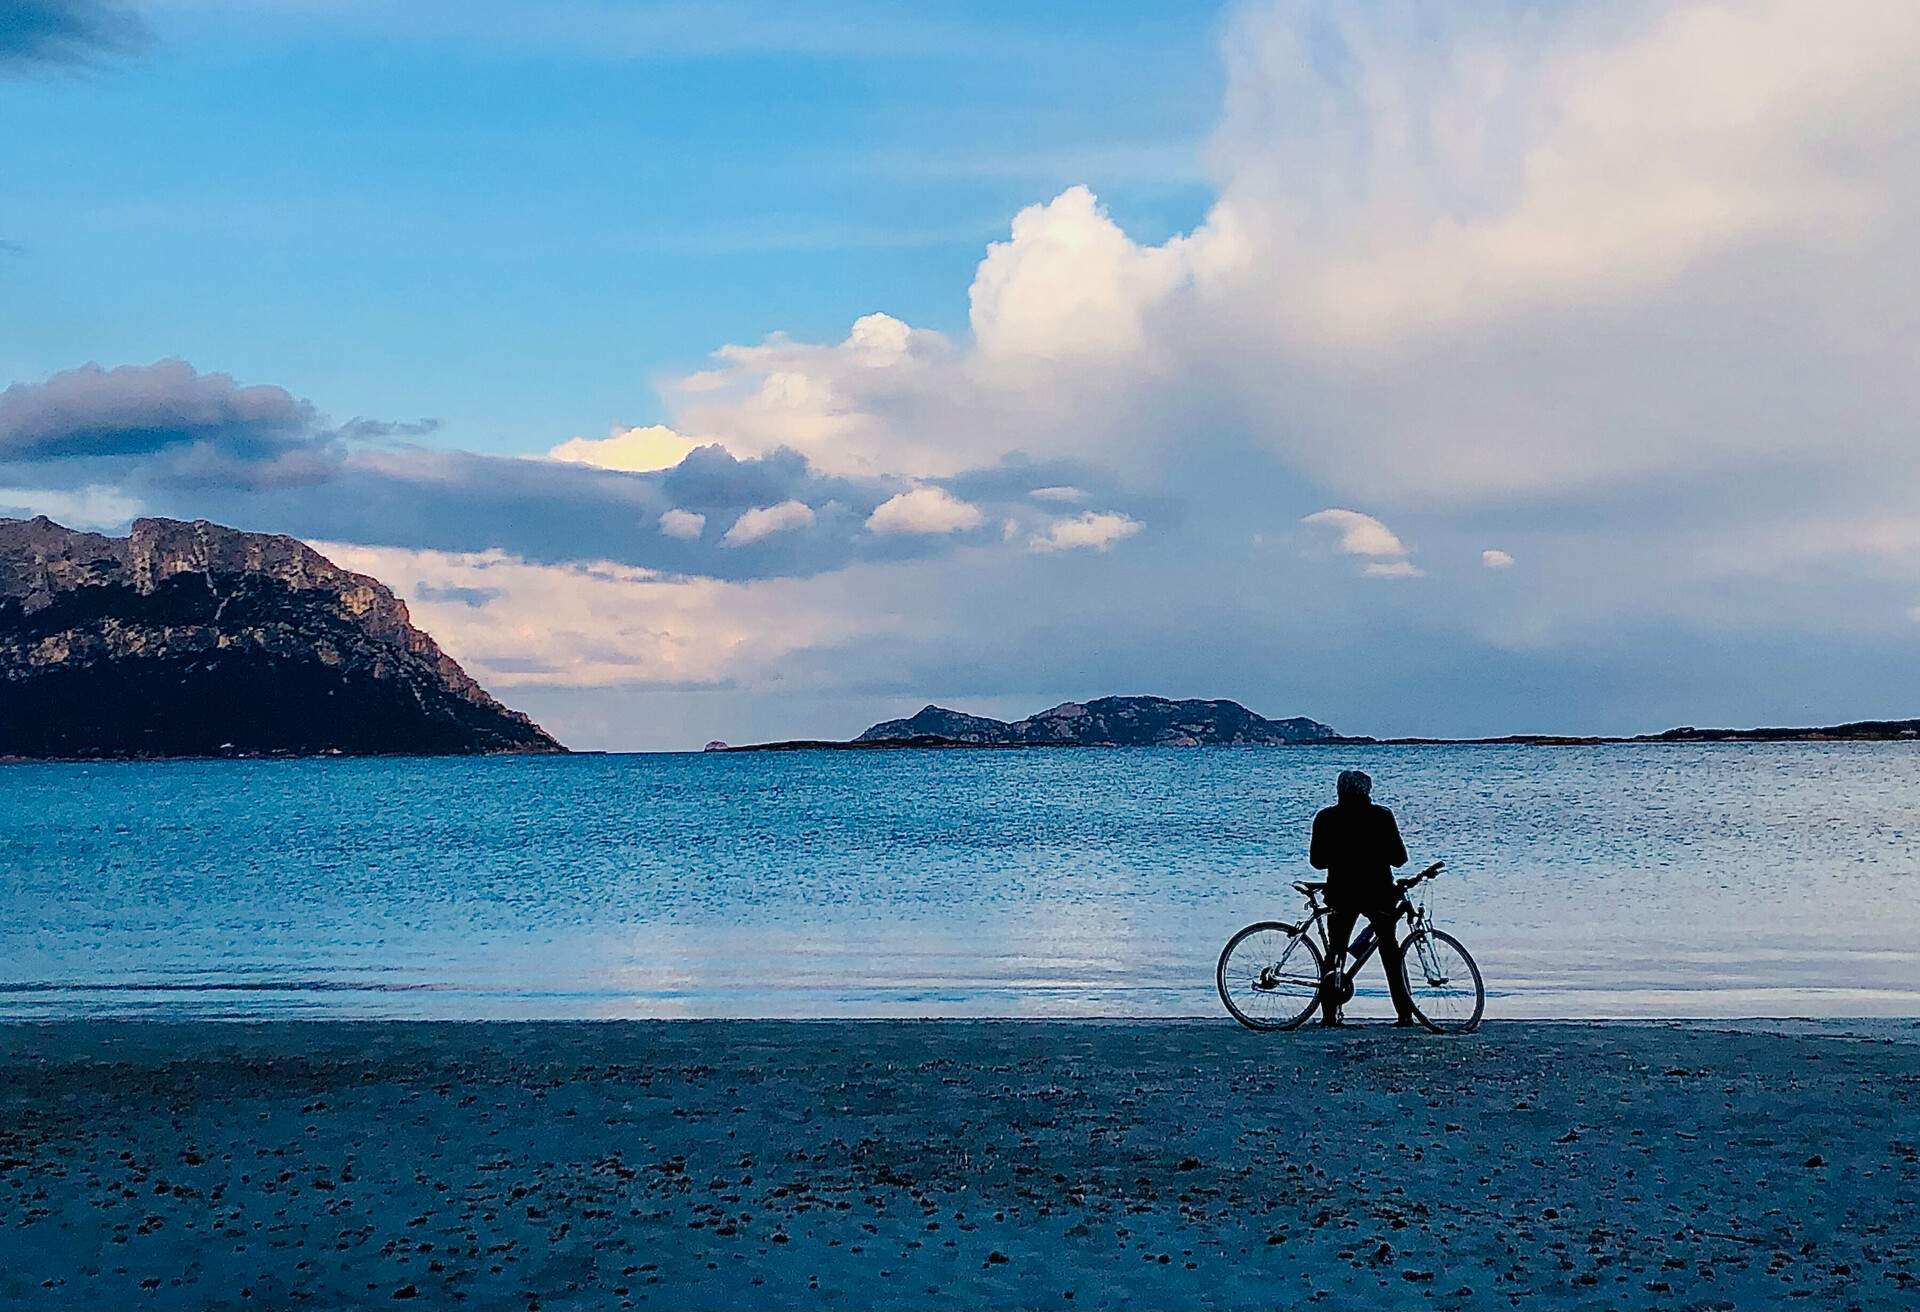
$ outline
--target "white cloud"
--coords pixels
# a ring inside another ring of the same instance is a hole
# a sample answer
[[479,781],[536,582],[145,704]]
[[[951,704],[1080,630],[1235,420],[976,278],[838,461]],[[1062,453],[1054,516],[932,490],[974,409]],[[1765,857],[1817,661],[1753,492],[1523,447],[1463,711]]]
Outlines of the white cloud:
[[30,518],[44,515],[70,528],[93,530],[121,528],[143,513],[141,503],[119,489],[106,485],[89,485],[77,490],[19,487],[0,487],[0,517]]
[[935,487],[918,487],[894,496],[877,507],[866,522],[866,527],[875,533],[894,534],[938,535],[971,530],[981,526],[983,514],[977,507]]
[[1396,534],[1377,518],[1351,509],[1329,508],[1303,517],[1302,523],[1332,529],[1336,535],[1335,547],[1341,554],[1369,558],[1362,571],[1366,576],[1381,578],[1420,578],[1425,573],[1409,560],[1410,550]]
[[892,621],[859,607],[856,595],[867,586],[860,571],[808,580],[783,579],[740,582],[688,578],[605,562],[539,564],[499,551],[460,553],[316,542],[316,548],[341,566],[378,577],[406,601],[415,621],[490,689],[592,687],[773,687],[786,683],[795,653],[883,631]]
[[1483,551],[1481,557],[1482,564],[1486,569],[1502,570],[1510,568],[1515,565],[1515,558],[1505,550],[1489,548]]
[[1347,7],[1312,29],[1292,7],[1247,9],[1226,45],[1230,95],[1216,150],[1224,194],[1189,246],[1217,264],[1196,268],[1193,304],[1166,322],[1196,333],[1274,445],[1313,476],[1391,504],[1486,501],[1718,472],[1765,477],[1765,462],[1892,456],[1914,477],[1910,430],[1920,391],[1892,344],[1906,331],[1916,268],[1907,240],[1920,198],[1920,174],[1896,127],[1920,116],[1920,9],[1868,6],[1841,24],[1796,0],[1751,2],[1557,8],[1459,7],[1417,33],[1387,8]]
[[1688,544],[1696,548],[1698,561],[1710,577],[1806,576],[1811,569],[1866,575],[1905,578],[1920,577],[1920,518],[1910,505],[1882,512],[1863,505],[1834,510],[1815,506],[1798,515],[1771,515],[1718,531],[1706,540]]
[[1141,352],[1149,345],[1145,312],[1188,275],[1179,240],[1162,247],[1140,246],[1119,229],[1087,186],[1073,186],[1046,203],[1023,208],[1012,221],[1010,240],[991,244],[970,288],[970,318],[976,343],[984,356],[1025,360]]
[[1079,488],[1066,485],[1056,485],[1032,489],[1028,495],[1034,499],[1048,502],[1072,504],[1085,500],[1086,494]]
[[957,425],[942,417],[922,424],[917,417],[921,406],[951,407],[967,388],[963,370],[953,369],[953,349],[941,334],[912,327],[886,314],[871,314],[856,320],[845,339],[834,345],[804,344],[777,332],[756,346],[727,345],[714,352],[719,366],[681,378],[670,389],[683,426],[711,435],[739,455],[761,455],[780,447],[801,449],[822,471],[872,476],[954,473],[974,462],[968,444],[951,438]]
[[787,500],[771,506],[754,508],[743,513],[723,537],[723,545],[737,547],[760,541],[774,534],[794,529],[810,527],[816,522],[815,512],[804,503],[794,500]]
[[1338,534],[1337,548],[1344,554],[1373,557],[1403,557],[1409,554],[1408,548],[1385,524],[1375,517],[1348,509],[1330,508],[1304,516],[1302,523],[1330,527]]
[[[1316,53],[1293,9],[1251,9],[1226,48],[1233,90],[1219,148],[1231,179],[1227,199],[1238,216],[1282,219],[1245,228],[1271,272],[1290,278],[1292,295],[1277,308],[1292,332],[1371,346],[1409,337],[1429,338],[1533,308],[1615,304],[1681,273],[1704,255],[1753,238],[1783,236],[1822,244],[1870,219],[1879,202],[1854,150],[1878,156],[1894,144],[1890,102],[1905,101],[1920,35],[1914,12],[1896,5],[1858,12],[1845,25],[1795,0],[1743,4],[1679,3],[1626,11],[1570,8],[1553,24],[1514,10],[1457,10],[1441,41],[1384,11],[1346,10],[1324,26]],[[1335,45],[1351,73],[1332,79],[1323,43]]]
[[914,330],[905,322],[884,313],[871,313],[855,321],[842,348],[852,362],[867,368],[888,368],[908,359],[913,350]]
[[1029,549],[1036,551],[1059,551],[1079,549],[1108,550],[1113,544],[1139,533],[1144,525],[1122,513],[1088,511],[1076,517],[1054,520],[1045,531],[1029,538]]
[[672,468],[680,463],[699,443],[663,424],[625,429],[600,440],[573,438],[552,448],[548,453],[549,458],[617,470],[643,472]]
[[695,540],[700,537],[706,522],[706,515],[675,508],[662,513],[658,522],[659,531],[667,536],[683,540]]

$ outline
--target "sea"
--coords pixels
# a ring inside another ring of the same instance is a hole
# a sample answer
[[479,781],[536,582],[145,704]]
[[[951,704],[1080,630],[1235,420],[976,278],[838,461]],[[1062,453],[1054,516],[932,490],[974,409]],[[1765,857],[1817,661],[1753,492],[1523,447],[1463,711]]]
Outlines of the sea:
[[[1416,867],[1444,859],[1429,913],[1479,960],[1492,1017],[1920,1016],[1920,744],[1886,743],[826,752],[0,765],[0,1016],[487,1018],[1220,1016],[1214,966],[1223,942],[1244,923],[1298,913],[1310,822],[1343,767],[1365,768],[1400,822]],[[1355,1010],[1385,1012],[1384,980],[1369,964]]]

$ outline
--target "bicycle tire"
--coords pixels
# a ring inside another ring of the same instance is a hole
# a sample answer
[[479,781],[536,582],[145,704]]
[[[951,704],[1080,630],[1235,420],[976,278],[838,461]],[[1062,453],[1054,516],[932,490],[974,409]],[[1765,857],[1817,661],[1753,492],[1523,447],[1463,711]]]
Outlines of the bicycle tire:
[[1305,949],[1312,979],[1319,981],[1323,970],[1320,951],[1309,935],[1297,931],[1295,926],[1281,922],[1257,922],[1243,928],[1230,938],[1220,955],[1216,969],[1216,986],[1223,1004],[1233,1018],[1246,1028],[1260,1032],[1283,1032],[1299,1028],[1320,1004],[1318,985],[1297,1014],[1285,1014],[1279,1018],[1266,1018],[1250,1014],[1235,1002],[1228,978],[1229,965],[1237,946],[1258,932],[1274,932],[1288,936],[1292,943]]
[[[1484,1016],[1485,992],[1483,979],[1473,958],[1456,938],[1442,931],[1423,929],[1409,935],[1400,945],[1402,974],[1418,1020],[1431,1032],[1439,1034],[1468,1034],[1478,1028]],[[1446,946],[1464,964],[1472,979],[1474,991],[1474,1003],[1471,1013],[1463,1019],[1455,1017],[1436,1017],[1419,1006],[1420,987],[1428,985],[1419,962],[1416,940],[1424,935]]]

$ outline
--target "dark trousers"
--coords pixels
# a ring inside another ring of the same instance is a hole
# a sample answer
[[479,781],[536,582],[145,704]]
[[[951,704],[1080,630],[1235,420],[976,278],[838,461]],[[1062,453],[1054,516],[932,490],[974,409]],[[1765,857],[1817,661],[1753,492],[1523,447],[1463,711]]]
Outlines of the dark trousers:
[[[1403,1020],[1412,1017],[1412,1003],[1406,987],[1397,935],[1398,912],[1387,910],[1360,910],[1349,907],[1330,910],[1327,921],[1328,949],[1327,970],[1331,973],[1334,961],[1345,953],[1355,924],[1363,913],[1372,927],[1380,961],[1386,973],[1396,1013]],[[1336,1008],[1331,998],[1323,995],[1323,1019],[1331,1022],[1335,1017]]]

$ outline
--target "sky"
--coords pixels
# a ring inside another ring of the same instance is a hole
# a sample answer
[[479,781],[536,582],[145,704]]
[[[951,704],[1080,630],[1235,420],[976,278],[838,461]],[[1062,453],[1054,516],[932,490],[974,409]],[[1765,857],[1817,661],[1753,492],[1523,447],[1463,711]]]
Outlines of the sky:
[[969,4],[0,0],[0,510],[110,533],[149,513],[293,534],[386,583],[483,684],[576,747],[642,751],[781,737],[841,737],[930,702],[1009,717],[1110,693],[1220,697],[1373,735],[1652,731],[1671,726],[1817,723],[1920,714],[1920,154],[1920,6],[1799,3]]

